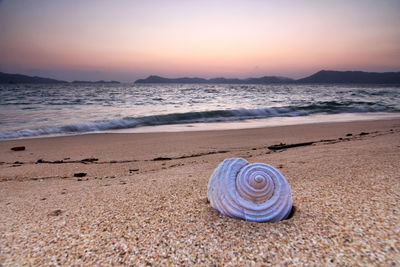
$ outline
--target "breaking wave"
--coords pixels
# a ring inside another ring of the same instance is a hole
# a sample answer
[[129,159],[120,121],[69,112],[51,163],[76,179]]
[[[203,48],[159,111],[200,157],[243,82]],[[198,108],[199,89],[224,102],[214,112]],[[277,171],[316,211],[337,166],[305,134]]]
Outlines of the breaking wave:
[[124,129],[144,126],[148,126],[189,123],[212,122],[231,121],[277,117],[289,117],[304,116],[316,114],[362,113],[371,112],[400,112],[396,107],[390,107],[370,102],[356,102],[352,101],[344,102],[328,101],[326,102],[318,102],[306,105],[295,106],[275,107],[255,109],[217,110],[157,115],[140,117],[127,117],[122,119],[103,121],[86,122],[69,124],[59,126],[31,129],[23,129],[7,132],[0,132],[0,139],[11,139],[47,135],[63,135],[89,133],[118,129]]

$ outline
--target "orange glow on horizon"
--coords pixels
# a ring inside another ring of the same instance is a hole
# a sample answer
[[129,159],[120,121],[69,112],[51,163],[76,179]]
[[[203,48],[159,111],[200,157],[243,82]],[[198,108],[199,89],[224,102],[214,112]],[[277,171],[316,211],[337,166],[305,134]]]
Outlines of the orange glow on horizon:
[[0,4],[0,24],[5,29],[0,45],[1,68],[16,66],[23,68],[41,68],[103,70],[139,73],[174,75],[241,76],[301,73],[313,70],[353,68],[382,70],[400,68],[400,20],[397,15],[400,10],[400,3],[388,1],[386,5],[373,2],[361,4],[356,1],[309,1],[307,5],[291,2],[289,6],[283,1],[230,1],[194,3],[171,1],[168,5],[155,0],[140,4],[122,0],[119,6],[108,1],[101,1],[94,7],[82,2],[79,9],[69,3],[57,3],[47,0],[39,0],[44,3],[40,9],[39,4],[5,1]]

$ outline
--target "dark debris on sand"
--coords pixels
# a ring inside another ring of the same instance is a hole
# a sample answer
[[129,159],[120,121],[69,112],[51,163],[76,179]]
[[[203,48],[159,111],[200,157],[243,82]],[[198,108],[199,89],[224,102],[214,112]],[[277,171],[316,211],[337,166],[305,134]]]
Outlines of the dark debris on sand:
[[18,146],[16,147],[12,147],[11,150],[14,151],[23,151],[27,148],[24,146]]

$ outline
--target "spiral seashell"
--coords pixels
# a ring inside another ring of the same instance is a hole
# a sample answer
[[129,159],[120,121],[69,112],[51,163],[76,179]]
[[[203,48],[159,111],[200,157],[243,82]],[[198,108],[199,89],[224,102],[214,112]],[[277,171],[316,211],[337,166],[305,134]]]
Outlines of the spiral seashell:
[[217,210],[223,215],[235,218],[239,218],[250,221],[263,222],[277,222],[288,217],[292,209],[293,204],[290,186],[285,178],[278,170],[271,166],[263,163],[258,163],[250,164],[245,159],[239,158],[230,158],[224,160],[214,171],[210,178],[208,185],[208,198],[212,207]]

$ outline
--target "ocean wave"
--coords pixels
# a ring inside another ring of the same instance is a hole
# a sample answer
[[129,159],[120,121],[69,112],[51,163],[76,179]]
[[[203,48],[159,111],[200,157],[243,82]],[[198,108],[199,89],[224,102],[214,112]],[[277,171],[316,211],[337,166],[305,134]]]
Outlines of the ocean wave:
[[36,136],[61,134],[61,135],[98,132],[117,129],[124,129],[145,126],[191,123],[231,121],[276,117],[287,117],[304,116],[316,114],[362,113],[371,112],[400,112],[400,111],[394,107],[385,106],[377,103],[357,101],[359,102],[345,102],[327,101],[312,103],[307,105],[276,107],[253,109],[219,110],[167,114],[139,117],[127,117],[122,119],[103,121],[88,122],[76,123],[58,126],[33,129],[24,129],[8,132],[0,132],[0,139],[11,139]]

